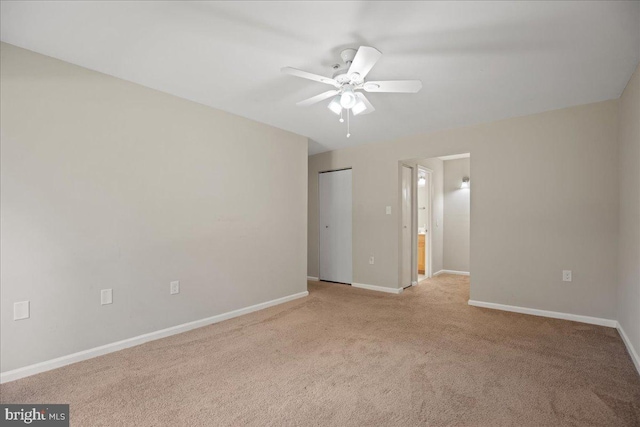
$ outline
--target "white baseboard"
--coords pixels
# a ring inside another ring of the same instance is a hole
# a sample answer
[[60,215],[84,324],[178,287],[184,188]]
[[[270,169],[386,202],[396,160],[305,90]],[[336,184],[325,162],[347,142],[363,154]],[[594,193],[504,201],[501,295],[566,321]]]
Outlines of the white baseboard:
[[308,276],[307,275],[307,280],[310,281],[319,281],[319,278],[318,277]]
[[617,321],[617,329],[627,349],[628,353],[629,353],[638,373],[640,374],[640,357],[636,351],[628,337],[624,331],[621,325]]
[[438,276],[442,274],[452,274],[459,275],[470,276],[470,272],[463,271],[449,270],[445,270],[443,269],[433,274],[433,277]]
[[351,286],[364,289],[382,292],[395,294],[399,294],[402,293],[403,289],[393,288],[386,287],[366,284],[356,283],[352,283]]
[[305,291],[221,314],[149,333],[64,356],[24,367],[0,373],[0,384],[16,380],[85,360],[135,346],[151,341],[185,332],[190,330],[209,325],[294,300],[300,298],[308,296],[309,292]]
[[615,320],[579,315],[566,313],[543,310],[516,306],[506,305],[481,301],[469,300],[468,304],[472,306],[506,311],[539,316],[573,321],[597,325],[615,328],[617,325],[617,321]]

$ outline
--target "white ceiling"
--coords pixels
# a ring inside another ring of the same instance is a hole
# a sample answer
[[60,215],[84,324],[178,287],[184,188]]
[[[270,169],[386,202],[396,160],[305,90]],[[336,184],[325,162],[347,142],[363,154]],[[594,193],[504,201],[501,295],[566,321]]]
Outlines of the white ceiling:
[[[640,58],[640,2],[414,2],[149,2],[2,2],[0,28],[2,41],[310,137],[309,154],[405,136],[619,97]],[[374,46],[385,54],[367,77],[372,80],[399,79],[422,79],[424,89],[417,95],[372,93],[367,95],[377,111],[351,120],[351,138],[347,139],[345,126],[326,108],[327,101],[311,107],[299,108],[294,103],[329,89],[326,85],[281,74],[279,69],[286,65],[329,76],[343,47]]]

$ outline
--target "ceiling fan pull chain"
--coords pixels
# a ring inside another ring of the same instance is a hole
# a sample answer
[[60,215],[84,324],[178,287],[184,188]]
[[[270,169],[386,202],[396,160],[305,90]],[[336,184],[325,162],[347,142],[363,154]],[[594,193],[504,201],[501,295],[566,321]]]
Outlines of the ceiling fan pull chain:
[[339,122],[342,123],[344,122],[343,115],[343,109],[341,109],[340,112],[340,117]]
[[349,138],[350,136],[350,115],[349,111],[351,110],[347,110],[347,133],[346,137]]

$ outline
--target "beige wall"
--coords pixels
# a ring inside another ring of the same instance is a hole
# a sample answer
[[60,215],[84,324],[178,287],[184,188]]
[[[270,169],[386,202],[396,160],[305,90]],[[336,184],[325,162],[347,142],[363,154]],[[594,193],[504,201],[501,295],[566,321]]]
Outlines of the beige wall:
[[619,166],[620,209],[619,230],[619,264],[618,275],[619,279],[617,307],[618,315],[617,319],[633,345],[636,351],[640,353],[640,65],[633,75],[622,95],[620,101],[619,139],[620,143]]
[[465,272],[470,272],[469,258],[470,238],[470,195],[471,189],[461,189],[462,177],[470,177],[470,158],[461,158],[463,159],[448,160],[444,162],[444,240],[443,244],[444,260],[444,269]]
[[[406,159],[422,159],[469,152],[473,161],[471,212],[470,268],[473,272],[470,298],[476,300],[614,319],[616,301],[618,209],[617,99],[475,126],[404,138],[389,142],[322,153],[309,158],[308,275],[318,276],[317,175],[319,171],[353,167],[353,278],[355,282],[397,288],[399,281],[399,161]],[[573,282],[562,282],[562,269],[573,269]],[[368,254],[376,254],[376,264],[368,265]],[[393,205],[392,215],[385,215],[385,205]]]
[[[2,224],[1,249],[1,367],[4,371],[296,293],[306,291],[307,155],[306,138],[2,43],[1,48],[1,202]],[[12,321],[13,302],[31,300],[31,319]],[[100,306],[100,289],[113,288],[113,305]],[[169,295],[169,281],[180,280],[181,294]]]

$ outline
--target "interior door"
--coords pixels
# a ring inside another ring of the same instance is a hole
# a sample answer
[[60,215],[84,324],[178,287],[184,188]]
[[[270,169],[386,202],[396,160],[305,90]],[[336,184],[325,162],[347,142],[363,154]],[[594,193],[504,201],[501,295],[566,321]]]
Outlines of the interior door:
[[403,165],[402,169],[401,200],[402,205],[401,230],[402,261],[401,270],[401,287],[411,286],[412,282],[412,244],[413,240],[412,229],[412,210],[413,168]]
[[352,173],[351,169],[337,171],[319,173],[319,220],[320,230],[319,237],[320,243],[319,280],[352,284]]
[[433,210],[432,205],[432,180],[433,176],[431,172],[426,173],[425,191],[426,203],[425,205],[426,209],[426,215],[425,234],[424,238],[425,242],[425,253],[424,258],[425,270],[425,274],[428,278],[432,277],[432,236],[430,235],[432,228],[432,215]]

